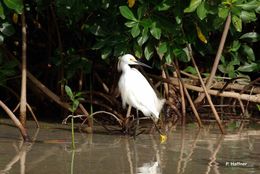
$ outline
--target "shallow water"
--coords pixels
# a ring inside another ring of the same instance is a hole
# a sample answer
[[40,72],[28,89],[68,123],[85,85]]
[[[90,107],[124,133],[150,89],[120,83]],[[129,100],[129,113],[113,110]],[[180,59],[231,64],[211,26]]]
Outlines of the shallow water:
[[30,136],[35,140],[31,143],[22,143],[21,138],[17,129],[13,127],[11,121],[7,124],[0,120],[0,173],[27,173],[31,174],[52,173],[58,174],[73,173],[78,174],[82,173],[95,174],[144,174],[201,173],[208,173],[225,174],[232,173],[236,174],[243,173],[260,173],[260,131],[254,130],[243,130],[239,134],[235,133],[223,136],[215,129],[206,128],[199,130],[196,128],[178,128],[169,134],[167,142],[160,144],[159,135],[155,133],[154,135],[145,134],[139,135],[134,141],[132,137],[117,135],[112,135],[97,133],[92,135],[76,132],[76,148],[73,152],[71,149],[71,136],[69,127],[44,123],[40,123],[42,128],[37,130],[31,123],[28,124]]

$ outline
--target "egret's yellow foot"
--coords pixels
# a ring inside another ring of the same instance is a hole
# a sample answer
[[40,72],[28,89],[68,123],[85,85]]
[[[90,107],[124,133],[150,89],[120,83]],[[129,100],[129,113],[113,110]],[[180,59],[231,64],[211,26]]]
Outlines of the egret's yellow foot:
[[162,143],[166,142],[167,138],[167,136],[162,134],[160,134],[160,142]]

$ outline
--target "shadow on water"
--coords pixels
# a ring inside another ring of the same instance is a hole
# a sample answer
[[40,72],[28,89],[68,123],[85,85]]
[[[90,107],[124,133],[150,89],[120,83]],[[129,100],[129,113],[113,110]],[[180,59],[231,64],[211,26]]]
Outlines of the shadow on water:
[[41,129],[29,129],[33,141],[28,143],[23,143],[22,139],[12,138],[17,136],[17,129],[6,124],[0,123],[0,174],[11,173],[28,173],[32,174],[51,173],[72,173],[76,174],[80,173],[107,174],[127,173],[132,174],[165,174],[176,173],[180,174],[185,173],[203,173],[208,174],[213,173],[217,174],[224,173],[259,173],[260,149],[260,131],[256,130],[242,130],[238,133],[234,134],[222,135],[216,131],[209,128],[199,130],[195,128],[179,128],[169,133],[167,142],[161,144],[159,138],[159,134],[145,134],[139,135],[134,141],[132,137],[116,135],[76,133],[76,150],[71,150],[71,133],[64,129],[58,129],[52,126],[45,126]]

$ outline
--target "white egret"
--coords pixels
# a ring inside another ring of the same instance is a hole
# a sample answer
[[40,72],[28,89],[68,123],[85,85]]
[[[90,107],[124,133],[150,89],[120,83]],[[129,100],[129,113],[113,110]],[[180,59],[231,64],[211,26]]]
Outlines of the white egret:
[[126,54],[119,58],[118,66],[118,70],[123,72],[119,80],[118,84],[121,95],[123,107],[124,109],[126,105],[127,104],[134,107],[138,110],[139,110],[146,116],[150,117],[156,124],[158,120],[160,112],[165,102],[165,99],[159,99],[156,94],[155,92],[146,79],[137,69],[133,68],[132,68],[128,65],[140,65],[150,67],[136,60],[134,56],[130,54]]

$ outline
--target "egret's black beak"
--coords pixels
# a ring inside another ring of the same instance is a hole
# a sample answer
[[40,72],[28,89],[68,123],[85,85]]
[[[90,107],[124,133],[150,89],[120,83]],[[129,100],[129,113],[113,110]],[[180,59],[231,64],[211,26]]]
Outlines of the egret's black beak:
[[143,63],[136,60],[135,63],[142,66],[146,67],[151,69],[152,67]]

